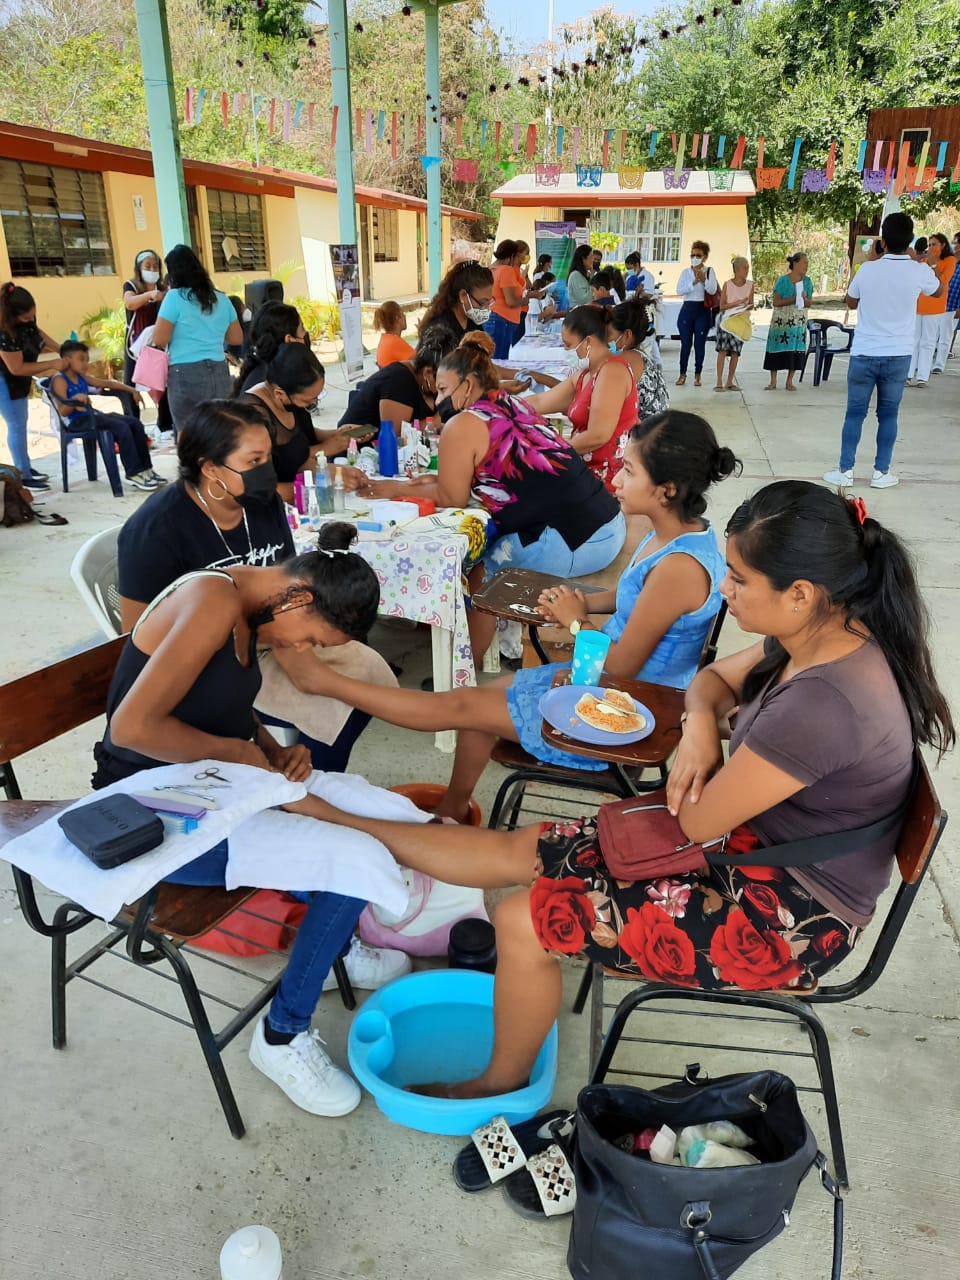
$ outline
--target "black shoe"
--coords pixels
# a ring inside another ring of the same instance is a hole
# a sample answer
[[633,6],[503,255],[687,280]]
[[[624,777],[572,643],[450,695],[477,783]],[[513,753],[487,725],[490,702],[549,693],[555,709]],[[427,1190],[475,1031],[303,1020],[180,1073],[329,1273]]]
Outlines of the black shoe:
[[24,487],[34,491],[44,491],[49,490],[50,486],[45,479],[40,479],[34,476],[29,476],[24,478],[22,482]]
[[39,472],[35,469],[31,468],[30,474],[31,478],[39,480],[47,481],[51,478],[48,473]]

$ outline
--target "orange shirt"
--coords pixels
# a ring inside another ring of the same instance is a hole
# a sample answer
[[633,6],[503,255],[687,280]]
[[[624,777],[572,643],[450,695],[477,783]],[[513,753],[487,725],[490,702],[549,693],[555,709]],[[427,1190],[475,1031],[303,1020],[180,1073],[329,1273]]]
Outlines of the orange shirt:
[[940,315],[945,313],[947,302],[947,294],[956,261],[952,255],[931,265],[944,289],[939,297],[932,297],[921,293],[918,298],[917,305],[917,315]]
[[525,287],[523,276],[518,268],[506,265],[498,265],[493,268],[494,285],[492,307],[493,312],[510,323],[519,324],[521,313],[521,306],[511,307],[507,305],[504,295],[504,287],[514,287],[521,295]]
[[379,341],[376,356],[376,363],[379,368],[383,368],[391,364],[409,359],[414,353],[414,349],[402,338],[396,335],[388,333],[383,333]]

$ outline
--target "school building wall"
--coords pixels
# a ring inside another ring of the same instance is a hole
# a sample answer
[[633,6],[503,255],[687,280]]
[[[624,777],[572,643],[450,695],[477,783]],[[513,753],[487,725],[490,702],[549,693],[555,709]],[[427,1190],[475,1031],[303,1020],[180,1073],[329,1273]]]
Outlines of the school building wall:
[[[710,245],[710,261],[721,283],[731,275],[730,264],[734,256],[750,257],[746,204],[712,204],[684,206],[680,258],[677,262],[644,261],[657,277],[662,271],[664,290],[667,295],[675,294],[680,273],[687,264],[689,245],[693,239],[702,239]],[[503,206],[498,224],[496,242],[506,239],[522,239],[531,246],[531,260],[536,261],[535,238],[535,221],[563,221],[564,209],[551,207],[534,208]],[[605,253],[605,260],[618,261],[618,253]]]

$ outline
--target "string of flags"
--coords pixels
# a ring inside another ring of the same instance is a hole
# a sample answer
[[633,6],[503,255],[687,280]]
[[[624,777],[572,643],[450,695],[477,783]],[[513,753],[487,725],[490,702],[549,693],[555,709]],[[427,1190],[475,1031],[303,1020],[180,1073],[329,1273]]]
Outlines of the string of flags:
[[[577,186],[599,186],[604,172],[616,171],[622,189],[639,190],[647,170],[662,167],[666,190],[685,190],[696,161],[708,164],[711,190],[731,190],[734,172],[746,168],[747,148],[755,157],[755,183],[758,191],[799,190],[802,195],[827,193],[840,171],[859,173],[865,194],[885,194],[893,181],[896,195],[915,195],[932,190],[937,177],[947,176],[951,191],[960,189],[960,147],[949,166],[949,143],[925,141],[914,161],[909,142],[833,139],[824,164],[800,168],[805,138],[795,137],[789,165],[766,164],[766,139],[715,133],[663,132],[648,124],[641,129],[590,128],[482,119],[440,116],[441,147],[452,146],[459,154],[451,160],[452,180],[466,185],[478,181],[482,157],[491,156],[508,177],[516,174],[524,163],[533,170],[537,186],[558,186],[563,169],[576,173]],[[250,117],[289,144],[298,130],[330,126],[330,144],[334,147],[341,124],[338,108],[321,108],[315,103],[250,93],[185,89],[184,124],[199,125],[205,110],[217,112],[225,129],[233,119]],[[393,160],[415,148],[424,171],[444,162],[442,155],[426,154],[426,116],[374,108],[355,108],[352,125],[358,150],[371,155],[378,146],[389,146]],[[673,160],[664,167],[656,158],[668,148]],[[534,157],[546,151],[555,159],[539,162]]]

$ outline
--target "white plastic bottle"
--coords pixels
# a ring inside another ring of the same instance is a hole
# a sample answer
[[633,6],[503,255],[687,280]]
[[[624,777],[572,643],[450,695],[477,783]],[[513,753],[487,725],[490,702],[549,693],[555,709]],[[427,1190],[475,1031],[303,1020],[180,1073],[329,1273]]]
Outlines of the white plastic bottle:
[[343,474],[340,466],[335,466],[334,471],[333,494],[333,508],[334,512],[343,512],[345,508],[345,488]]
[[238,1230],[227,1239],[220,1252],[220,1268],[221,1280],[282,1280],[282,1259],[280,1242],[276,1234],[268,1227],[261,1225],[253,1225]]

